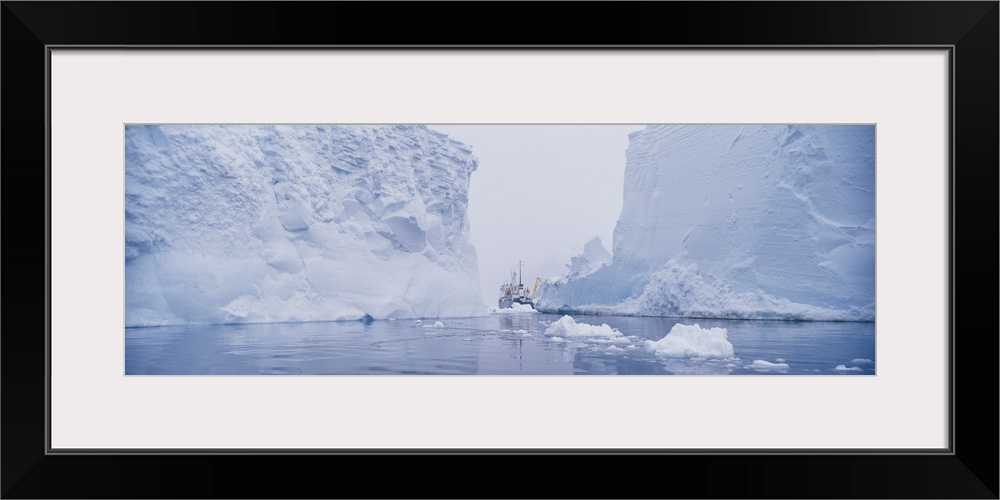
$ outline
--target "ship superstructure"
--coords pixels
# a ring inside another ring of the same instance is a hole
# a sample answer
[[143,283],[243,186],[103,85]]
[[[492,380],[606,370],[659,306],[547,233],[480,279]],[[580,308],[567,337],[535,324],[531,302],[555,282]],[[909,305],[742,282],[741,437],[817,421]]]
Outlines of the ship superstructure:
[[510,276],[510,281],[501,285],[498,303],[498,308],[511,308],[515,303],[534,307],[535,292],[541,279],[537,278],[533,288],[529,289],[523,284],[522,277],[522,273],[523,263],[518,262],[518,272],[511,271]]

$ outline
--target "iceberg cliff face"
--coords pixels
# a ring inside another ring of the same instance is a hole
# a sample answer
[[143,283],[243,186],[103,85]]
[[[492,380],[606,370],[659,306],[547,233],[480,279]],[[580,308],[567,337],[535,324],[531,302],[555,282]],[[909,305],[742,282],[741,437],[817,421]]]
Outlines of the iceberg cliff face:
[[422,126],[129,126],[125,129],[125,294],[126,326],[180,324],[306,321],[381,318],[469,316],[482,313],[477,261],[466,213],[469,181],[478,164],[469,147]]
[[615,230],[612,262],[585,276],[547,282],[541,290],[537,306],[542,310],[670,316],[874,321],[875,281],[875,126],[703,126],[652,126],[630,135],[625,174],[623,209]]

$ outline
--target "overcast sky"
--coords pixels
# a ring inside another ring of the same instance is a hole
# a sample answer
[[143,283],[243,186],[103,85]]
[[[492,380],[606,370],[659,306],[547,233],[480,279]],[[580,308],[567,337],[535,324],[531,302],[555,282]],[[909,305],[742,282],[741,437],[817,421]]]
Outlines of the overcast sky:
[[536,277],[546,278],[563,274],[570,257],[581,252],[584,244],[595,236],[600,236],[606,249],[611,250],[612,234],[622,207],[625,154],[629,133],[643,128],[635,125],[428,125],[470,146],[479,161],[478,170],[472,174],[469,198],[469,214],[473,239],[477,250],[483,299],[488,306],[496,306],[500,286],[519,260],[523,262],[524,284],[532,286]]

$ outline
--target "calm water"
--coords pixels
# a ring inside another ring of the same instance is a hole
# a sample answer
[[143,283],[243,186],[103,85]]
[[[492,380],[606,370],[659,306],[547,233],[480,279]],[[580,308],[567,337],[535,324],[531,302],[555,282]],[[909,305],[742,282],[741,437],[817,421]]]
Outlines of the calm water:
[[[337,322],[140,328],[125,329],[125,374],[135,374],[511,374],[537,375],[548,374],[714,374],[873,375],[875,371],[875,323],[854,323],[706,320],[574,315],[576,322],[597,325],[606,323],[626,335],[629,342],[555,340],[543,334],[547,326],[562,316],[543,314],[513,314],[479,318],[441,319],[443,326],[434,326],[436,320],[414,321]],[[644,347],[643,340],[660,340],[677,323],[726,328],[738,360],[674,359],[658,357]],[[760,370],[751,366],[755,360],[787,364],[787,369]]]

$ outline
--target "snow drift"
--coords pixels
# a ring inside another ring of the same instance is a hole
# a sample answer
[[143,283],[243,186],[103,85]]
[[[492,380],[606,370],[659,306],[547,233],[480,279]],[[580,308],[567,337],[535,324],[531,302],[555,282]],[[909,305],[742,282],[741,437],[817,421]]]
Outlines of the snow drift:
[[544,312],[569,312],[719,318],[873,321],[875,312],[875,126],[708,126],[652,126],[631,134],[626,156],[623,208],[614,232],[611,262],[587,273],[544,282],[535,307]]
[[469,180],[478,163],[467,146],[422,126],[128,126],[125,130],[125,292],[126,326],[220,323],[310,321],[372,318],[469,316],[481,314],[485,306],[480,295],[477,262],[466,211]]

